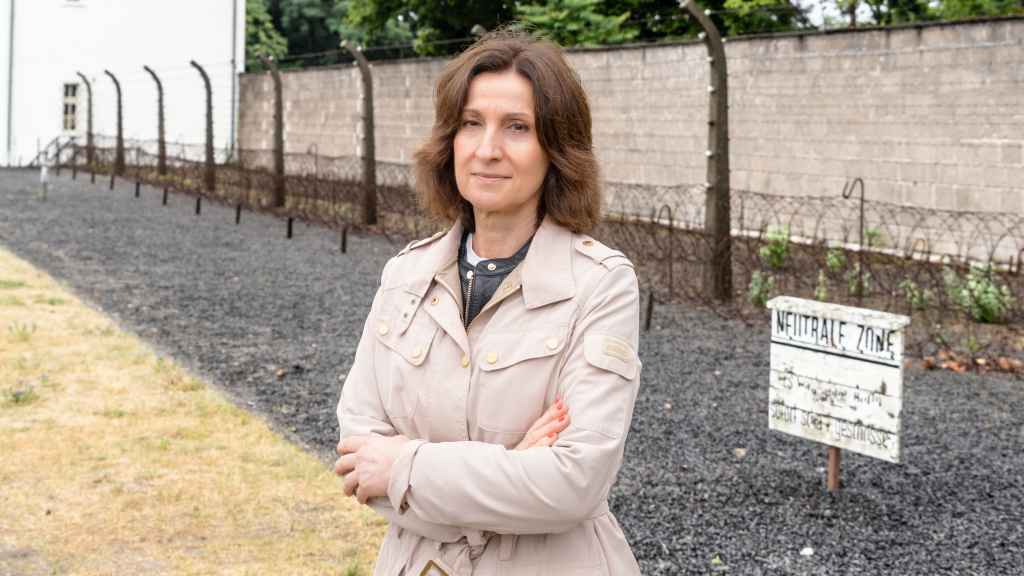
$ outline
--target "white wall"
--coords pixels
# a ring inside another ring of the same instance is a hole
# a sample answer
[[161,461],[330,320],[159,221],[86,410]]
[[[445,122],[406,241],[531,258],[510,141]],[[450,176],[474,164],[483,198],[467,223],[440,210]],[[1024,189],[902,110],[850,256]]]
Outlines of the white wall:
[[9,65],[10,15],[11,0],[0,0],[0,165],[7,156],[7,147],[8,105]]
[[[205,95],[200,74],[188,64],[193,59],[202,64],[212,78],[215,146],[223,148],[231,146],[236,71],[244,69],[244,0],[0,0],[0,34],[7,35],[10,1],[16,2],[14,62],[13,149],[6,152],[6,119],[0,118],[0,163],[11,165],[26,163],[36,155],[37,145],[44,145],[62,133],[63,83],[79,82],[76,71],[86,74],[93,86],[94,133],[109,135],[116,134],[116,97],[113,82],[102,72],[108,68],[121,82],[124,107],[124,135],[126,139],[157,139],[156,85],[141,66],[148,65],[160,76],[164,86],[166,139],[200,144],[204,141]],[[79,85],[78,132],[85,138],[87,98],[85,86]],[[0,73],[6,86],[6,39],[0,49]]]

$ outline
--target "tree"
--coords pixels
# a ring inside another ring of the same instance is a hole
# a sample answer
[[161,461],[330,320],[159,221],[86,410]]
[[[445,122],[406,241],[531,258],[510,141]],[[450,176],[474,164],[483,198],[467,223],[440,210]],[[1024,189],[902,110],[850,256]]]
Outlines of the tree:
[[636,37],[639,31],[636,27],[624,25],[630,15],[629,11],[616,15],[603,15],[596,10],[601,0],[548,0],[543,4],[520,4],[516,10],[520,20],[546,37],[564,46],[592,46],[623,43]]
[[1019,0],[941,0],[935,10],[935,15],[944,20],[951,20],[978,17],[997,16],[1017,14],[1024,14],[1024,3]]
[[[678,39],[695,36],[699,31],[697,26],[684,17],[685,11],[679,5],[678,0],[603,0],[596,11],[606,15],[618,15],[628,11],[631,16],[622,24],[637,30],[636,41],[654,41],[670,39]],[[702,5],[712,10],[720,9],[725,0],[700,0]]]
[[263,0],[247,0],[246,7],[246,53],[251,60],[257,61],[263,56],[279,59],[287,53],[288,49],[287,39],[275,28],[266,6]]
[[806,9],[788,0],[726,0],[723,20],[725,22],[727,34],[732,35],[783,32],[812,26],[806,14]]
[[865,4],[870,8],[875,25],[890,25],[929,20],[933,18],[927,0],[865,0]]
[[414,39],[416,52],[422,55],[439,55],[457,52],[472,40],[472,30],[478,25],[489,31],[514,19],[515,5],[512,0],[351,0],[348,5],[347,24],[365,33],[372,44],[379,44],[381,38],[386,36],[389,23],[397,22],[407,26]]

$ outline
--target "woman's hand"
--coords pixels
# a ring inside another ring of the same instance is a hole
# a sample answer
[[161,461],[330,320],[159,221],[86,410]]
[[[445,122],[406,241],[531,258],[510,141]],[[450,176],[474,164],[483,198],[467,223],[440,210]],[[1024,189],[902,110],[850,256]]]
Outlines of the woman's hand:
[[335,473],[344,477],[344,493],[348,496],[355,495],[360,504],[365,504],[370,498],[386,496],[391,477],[391,471],[401,449],[409,439],[404,436],[355,436],[344,439],[338,445],[336,450],[340,457],[335,463]]
[[569,425],[568,409],[562,400],[558,399],[531,427],[522,441],[516,446],[515,450],[524,450],[539,447],[550,447],[555,441],[559,433]]

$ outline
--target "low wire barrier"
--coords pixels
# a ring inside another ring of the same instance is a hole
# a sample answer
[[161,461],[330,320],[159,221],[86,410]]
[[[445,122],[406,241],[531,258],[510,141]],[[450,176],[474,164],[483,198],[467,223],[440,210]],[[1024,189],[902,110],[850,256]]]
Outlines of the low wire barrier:
[[[703,279],[714,246],[703,230],[706,189],[702,186],[655,186],[605,182],[605,216],[594,236],[626,253],[635,264],[645,300],[644,323],[649,329],[653,316],[659,326],[673,316],[658,314],[656,306],[671,303],[693,303],[751,325],[768,322],[764,301],[782,294],[901,313],[913,317],[907,340],[907,354],[920,357],[938,356],[962,367],[1024,371],[1024,280],[1020,274],[1024,249],[1024,214],[942,211],[864,199],[864,182],[854,182],[834,197],[784,196],[746,190],[731,190],[731,255],[734,298],[725,303],[706,296]],[[352,228],[382,234],[396,244],[431,234],[441,227],[423,214],[414,195],[409,165],[376,162],[377,225],[362,225],[363,167],[361,158],[324,156],[312,151],[284,155],[283,206],[272,206],[272,192],[277,184],[272,150],[216,150],[214,188],[204,185],[205,149],[202,145],[168,143],[165,174],[159,174],[158,144],[154,141],[132,141],[125,144],[127,167],[122,177],[179,194],[203,199],[246,210],[319,224],[345,235]],[[56,166],[113,177],[114,138],[97,136],[90,166],[85,145],[66,146],[58,155]]]

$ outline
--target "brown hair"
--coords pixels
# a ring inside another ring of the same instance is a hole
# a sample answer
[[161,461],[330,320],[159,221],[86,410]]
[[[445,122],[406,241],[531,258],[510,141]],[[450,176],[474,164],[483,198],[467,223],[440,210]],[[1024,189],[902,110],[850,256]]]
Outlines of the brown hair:
[[490,33],[447,64],[438,81],[435,100],[435,121],[431,135],[415,153],[414,176],[423,207],[432,216],[451,223],[461,217],[467,228],[474,228],[472,206],[459,194],[454,175],[453,141],[461,123],[461,116],[472,80],[479,74],[513,69],[531,83],[534,92],[536,126],[539,143],[550,159],[550,164],[543,182],[539,216],[546,214],[559,224],[577,233],[590,231],[600,219],[601,196],[598,165],[592,149],[591,116],[586,94],[576,73],[568,64],[560,47],[520,29],[511,28]]

